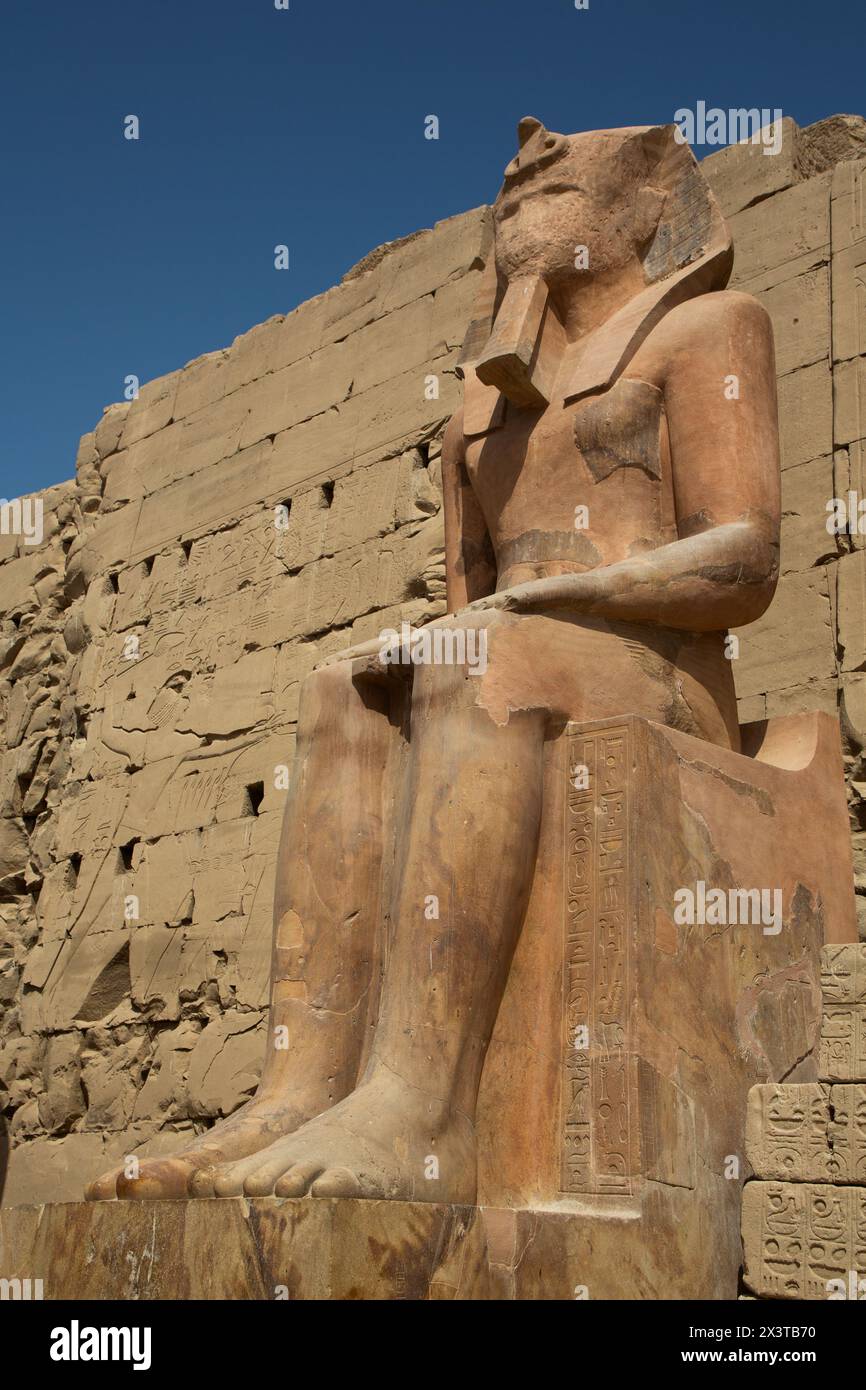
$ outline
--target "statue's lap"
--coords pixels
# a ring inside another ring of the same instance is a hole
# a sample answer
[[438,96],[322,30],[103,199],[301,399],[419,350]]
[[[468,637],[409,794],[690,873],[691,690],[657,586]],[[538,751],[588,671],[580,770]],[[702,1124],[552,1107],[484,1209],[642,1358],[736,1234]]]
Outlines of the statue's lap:
[[544,711],[556,720],[594,720],[635,713],[723,746],[738,747],[736,704],[730,665],[724,654],[724,636],[719,633],[691,633],[551,612],[513,613],[496,610],[454,616],[435,625],[465,638],[460,645],[433,647],[427,655],[435,667],[437,655],[447,662],[459,658],[476,688],[475,704],[485,709],[497,723],[506,723],[510,713],[530,709]]

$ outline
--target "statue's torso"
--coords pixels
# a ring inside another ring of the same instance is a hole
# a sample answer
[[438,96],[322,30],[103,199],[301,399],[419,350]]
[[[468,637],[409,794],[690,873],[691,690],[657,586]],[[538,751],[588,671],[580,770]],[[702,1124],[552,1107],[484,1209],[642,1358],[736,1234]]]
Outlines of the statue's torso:
[[[566,404],[561,391],[542,412],[507,405],[504,422],[484,437],[466,440],[465,457],[469,479],[483,512],[496,557],[499,590],[545,576],[579,572],[614,563],[673,542],[678,538],[672,466],[665,401],[672,343],[669,323],[664,334],[652,333],[610,389]],[[738,730],[733,679],[722,632],[689,633],[656,625],[587,618],[557,608],[559,623],[540,631],[529,665],[541,673],[531,699],[543,704],[545,682],[558,694],[570,717],[592,718],[628,708],[715,742],[738,746]],[[604,672],[603,690],[587,687],[584,674],[589,667]],[[519,641],[532,648],[531,617]],[[522,691],[513,693],[516,702],[530,698]]]
[[499,589],[545,575],[580,571],[615,562],[677,539],[667,428],[662,390],[632,372],[618,379],[607,392],[567,404],[556,398],[543,412],[507,406],[504,425],[484,438],[467,442],[466,463],[472,486],[482,508],[497,559]]

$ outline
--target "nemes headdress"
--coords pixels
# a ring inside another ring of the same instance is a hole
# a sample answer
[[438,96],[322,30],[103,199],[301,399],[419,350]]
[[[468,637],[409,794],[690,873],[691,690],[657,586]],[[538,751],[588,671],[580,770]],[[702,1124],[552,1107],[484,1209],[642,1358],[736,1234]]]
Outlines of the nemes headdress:
[[[539,277],[529,276],[506,282],[498,276],[492,250],[483,275],[459,366],[464,378],[464,433],[469,436],[486,434],[502,425],[506,399],[520,406],[542,407],[550,401],[554,380],[564,380],[566,402],[607,389],[619,376],[652,329],[670,309],[689,298],[727,285],[734,255],[729,230],[690,147],[680,139],[676,125],[597,131],[599,139],[639,140],[646,159],[645,185],[655,192],[661,208],[655,230],[640,253],[646,287],[588,336],[569,344],[549,298],[547,287]],[[525,180],[559,163],[567,180],[571,138],[549,132],[536,118],[526,117],[518,125],[519,152],[506,169],[501,197]]]

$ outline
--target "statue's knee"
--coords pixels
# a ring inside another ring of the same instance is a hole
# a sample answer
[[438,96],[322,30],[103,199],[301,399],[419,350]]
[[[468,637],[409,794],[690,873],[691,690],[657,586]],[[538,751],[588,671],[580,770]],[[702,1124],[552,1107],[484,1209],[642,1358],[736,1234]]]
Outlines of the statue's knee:
[[301,719],[313,717],[317,723],[330,714],[336,714],[345,707],[351,688],[351,672],[347,668],[349,663],[338,663],[315,669],[306,676],[301,684],[299,715]]

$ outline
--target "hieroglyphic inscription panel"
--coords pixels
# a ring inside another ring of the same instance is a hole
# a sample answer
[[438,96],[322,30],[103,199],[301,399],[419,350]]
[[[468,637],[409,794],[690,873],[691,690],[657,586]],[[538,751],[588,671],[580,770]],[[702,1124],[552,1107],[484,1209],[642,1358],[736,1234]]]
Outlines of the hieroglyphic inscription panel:
[[629,770],[629,728],[624,725],[578,733],[568,739],[566,809],[563,1069],[561,1111],[561,1190],[566,1193],[630,1195],[634,1183],[637,1122],[635,1062],[629,1036],[629,1010],[632,969],[628,858]]
[[866,1188],[794,1183],[749,1182],[743,1190],[743,1231],[747,1285],[752,1292],[769,1298],[827,1299],[840,1280],[847,1289],[853,1276],[855,1289],[866,1276]]
[[753,1087],[749,1094],[746,1134],[746,1154],[757,1176],[764,1179],[818,1183],[866,1183],[866,1085],[797,1084],[764,1084]]
[[819,1056],[819,1076],[825,1081],[866,1082],[866,946],[851,944],[823,947],[821,961],[821,982],[823,1001],[823,1014]]

